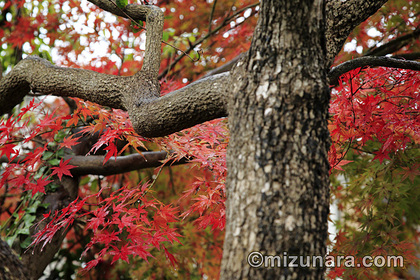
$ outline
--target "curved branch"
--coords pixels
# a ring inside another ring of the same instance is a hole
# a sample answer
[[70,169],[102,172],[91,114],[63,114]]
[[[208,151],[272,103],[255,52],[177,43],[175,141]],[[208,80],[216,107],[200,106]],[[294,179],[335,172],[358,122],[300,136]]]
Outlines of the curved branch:
[[9,112],[15,105],[19,104],[30,91],[48,95],[48,94],[65,97],[76,97],[91,101],[106,106],[123,109],[122,100],[122,93],[126,88],[125,83],[131,78],[102,74],[88,70],[61,67],[55,66],[46,60],[35,56],[28,56],[14,67],[11,72],[0,81],[0,115]]
[[151,9],[152,5],[147,5],[129,4],[124,8],[120,8],[114,3],[110,0],[88,0],[88,1],[102,9],[111,13],[117,16],[118,16],[129,19],[130,18],[137,20],[146,21],[147,16]]
[[19,280],[25,280],[29,279],[29,274],[26,267],[22,263],[18,256],[14,253],[7,243],[0,239],[0,279]]
[[163,136],[192,126],[213,119],[226,116],[226,100],[225,93],[229,75],[225,73],[202,79],[183,88],[159,98],[159,85],[157,81],[149,78],[146,73],[140,72],[134,76],[124,77],[102,74],[87,70],[58,67],[51,64],[46,60],[36,57],[28,57],[20,62],[9,74],[0,81],[0,114],[6,113],[22,101],[24,96],[31,91],[58,96],[76,97],[114,108],[119,108],[127,110],[136,132],[145,137],[154,137]]
[[217,67],[218,68],[213,69],[205,74],[202,78],[210,77],[211,76],[222,73],[230,71],[237,62],[246,55],[246,52],[243,52],[238,55],[231,60],[227,62],[221,66]]
[[[163,161],[167,158],[168,153],[164,151],[158,152],[144,152],[141,154],[134,154],[125,156],[113,157],[103,165],[105,156],[67,156],[65,159],[71,158],[69,164],[77,166],[77,167],[71,169],[71,173],[78,176],[85,175],[103,175],[105,176],[118,174],[140,169],[157,167],[161,166]],[[178,161],[171,160],[165,163],[165,166],[183,164],[188,163],[188,159],[184,158]]]
[[335,56],[338,54],[351,31],[358,25],[372,15],[384,4],[389,0],[350,0],[346,1],[328,0],[326,3],[326,16],[327,20],[326,27],[326,36],[327,58],[329,65],[331,65]]
[[345,73],[349,71],[360,67],[371,66],[371,67],[378,66],[397,68],[404,69],[408,69],[420,71],[420,62],[398,59],[387,57],[383,57],[365,56],[367,57],[362,57],[351,60],[343,63],[331,69],[328,75],[330,80],[330,85],[336,85],[340,76]]
[[251,8],[253,8],[259,5],[259,2],[256,2],[240,9],[231,15],[223,19],[222,23],[213,29],[209,29],[208,33],[202,37],[198,39],[192,44],[190,44],[189,48],[181,54],[175,58],[169,66],[165,69],[162,72],[159,76],[159,78],[161,78],[165,76],[180,60],[210,37],[217,33],[218,32],[224,27],[229,24],[231,20],[238,16],[238,15]]
[[[160,86],[157,78],[160,61],[160,51],[163,23],[163,14],[160,8],[148,5],[135,8],[128,5],[123,12],[138,13],[129,15],[134,18],[145,17],[147,26],[146,53],[142,70],[130,77],[124,77],[102,74],[87,70],[66,68],[54,66],[47,61],[36,57],[29,57],[22,61],[5,77],[0,82],[0,114],[7,113],[16,105],[22,101],[23,97],[31,91],[59,96],[76,97],[103,105],[127,110],[136,132],[145,137],[154,137],[163,136],[192,126],[213,119],[226,116],[226,101],[225,97],[226,85],[229,79],[229,74],[222,74],[200,80],[190,85],[160,98]],[[112,2],[96,0],[91,2],[108,11],[120,15],[119,10]]]
[[398,53],[392,56],[392,58],[402,59],[409,60],[416,60],[420,59],[420,52],[414,52],[412,53]]
[[226,91],[229,86],[230,77],[229,73],[224,73],[201,79],[185,87],[170,93],[164,96],[138,105],[131,103],[131,107],[127,108],[135,131],[145,137],[158,137],[167,135],[213,119],[227,116],[227,100]]

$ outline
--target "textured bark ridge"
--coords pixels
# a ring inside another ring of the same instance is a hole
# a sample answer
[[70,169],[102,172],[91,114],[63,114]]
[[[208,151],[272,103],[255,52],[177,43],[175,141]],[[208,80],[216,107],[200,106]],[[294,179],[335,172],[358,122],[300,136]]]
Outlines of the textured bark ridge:
[[323,1],[288,1],[271,0],[262,2],[260,16],[249,53],[233,71],[233,91],[228,105],[231,136],[228,152],[227,208],[226,233],[222,266],[222,279],[322,279],[324,267],[277,267],[282,263],[272,259],[271,268],[263,265],[255,269],[246,261],[258,261],[260,257],[252,257],[251,252],[258,252],[265,256],[326,256],[327,220],[329,209],[329,187],[327,151],[329,147],[329,133],[327,127],[329,96],[326,73],[326,54],[323,29],[324,17]]
[[331,65],[335,57],[340,51],[349,34],[353,29],[372,15],[384,4],[389,0],[349,0],[345,1],[327,0],[326,3],[326,23],[327,61],[329,65]]
[[0,280],[25,280],[29,279],[27,270],[22,264],[16,255],[12,251],[6,242],[0,239]]

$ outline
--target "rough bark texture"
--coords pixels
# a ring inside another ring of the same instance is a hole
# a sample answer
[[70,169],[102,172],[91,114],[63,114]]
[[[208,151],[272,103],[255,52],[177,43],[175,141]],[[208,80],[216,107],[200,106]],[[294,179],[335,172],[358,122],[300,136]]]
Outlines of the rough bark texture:
[[372,15],[384,4],[389,0],[346,0],[348,1],[326,0],[326,33],[327,61],[330,66],[331,65],[335,57],[340,51],[349,34],[353,29]]
[[233,71],[233,92],[228,106],[231,137],[228,151],[227,208],[226,233],[221,275],[222,279],[323,279],[324,267],[307,268],[297,267],[252,268],[246,261],[250,253],[256,251],[265,255],[326,256],[327,218],[329,210],[329,188],[327,151],[329,146],[329,133],[327,127],[327,118],[329,98],[326,75],[326,55],[323,26],[324,22],[324,10],[323,1],[290,1],[268,0],[262,2],[259,20],[249,52]]
[[10,248],[7,243],[0,239],[0,280],[24,280],[29,279],[28,276],[27,269],[18,258],[14,252]]
[[138,103],[130,102],[131,106],[128,110],[133,127],[140,135],[147,137],[155,137],[164,136],[212,119],[227,116],[226,105],[226,85],[229,81],[230,76],[226,73],[216,75],[200,80],[181,89],[170,93],[160,98],[154,99]]

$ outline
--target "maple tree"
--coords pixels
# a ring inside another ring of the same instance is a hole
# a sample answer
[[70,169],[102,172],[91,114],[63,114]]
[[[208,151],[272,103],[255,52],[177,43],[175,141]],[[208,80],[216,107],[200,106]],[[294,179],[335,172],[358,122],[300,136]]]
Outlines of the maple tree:
[[[222,266],[223,241],[232,239],[232,230],[226,223],[226,195],[230,196],[228,207],[237,209],[240,204],[253,208],[245,214],[252,216],[256,203],[244,201],[252,196],[245,183],[237,190],[225,188],[227,172],[229,182],[238,181],[254,172],[250,167],[247,175],[232,163],[246,156],[232,149],[230,166],[226,164],[226,150],[229,142],[240,151],[248,145],[240,125],[231,125],[230,139],[226,119],[211,119],[224,116],[226,100],[213,95],[215,105],[195,106],[190,99],[183,105],[203,114],[182,128],[209,121],[181,131],[170,123],[172,116],[166,116],[159,132],[141,132],[129,108],[121,103],[118,96],[109,101],[81,99],[76,85],[70,90],[63,87],[49,89],[33,84],[25,101],[13,109],[21,100],[16,96],[0,99],[2,113],[7,113],[0,122],[1,190],[1,209],[2,233],[8,243],[20,256],[29,277],[37,279],[49,263],[57,264],[50,273],[67,279],[76,273],[81,278],[111,279],[116,277],[151,278],[218,278],[222,269],[222,277],[229,278],[229,264],[242,256],[237,248],[226,250]],[[331,255],[377,256],[405,255],[406,268],[331,268],[327,273],[329,278],[343,277],[351,279],[394,277],[408,277],[411,272],[406,267],[416,264],[418,214],[419,156],[419,64],[419,4],[414,1],[389,1],[375,14],[385,1],[367,1],[366,13],[360,13],[361,1],[352,1],[336,6],[329,0],[326,9],[350,13],[349,7],[355,7],[360,17],[341,28],[338,23],[326,27],[327,41],[333,36],[339,43],[329,43],[325,60],[335,65],[329,73],[331,96],[328,123],[332,143],[328,156],[330,165],[332,197],[344,217],[336,221],[338,231]],[[0,23],[2,69],[7,73],[29,61],[41,62],[33,69],[52,68],[42,60],[25,55],[37,55],[58,65],[126,77],[135,76],[139,69],[146,68],[159,78],[162,96],[179,96],[200,84],[200,79],[189,87],[182,87],[206,75],[201,84],[208,83],[218,90],[229,85],[224,74],[237,60],[241,61],[231,73],[239,77],[232,87],[238,87],[244,76],[240,65],[251,63],[255,72],[278,71],[269,64],[278,50],[268,53],[256,43],[252,53],[253,34],[260,13],[269,18],[270,14],[254,1],[158,1],[155,5],[164,11],[162,55],[158,70],[152,68],[154,62],[143,53],[152,29],[145,19],[136,18],[135,7],[151,7],[147,2],[129,6],[123,1],[89,1],[96,5],[75,1],[54,0],[34,1],[0,1],[1,12]],[[319,216],[311,213],[311,206],[303,206],[319,223],[321,235],[325,235],[329,199],[327,174],[318,174],[320,193],[313,193],[324,203]],[[303,157],[319,163],[318,173],[329,170],[322,154],[328,143],[324,130],[313,136],[322,150]],[[265,163],[255,182],[268,202],[276,199],[275,186],[259,182],[275,167]],[[243,270],[243,275],[273,275],[273,270],[253,271],[243,265],[246,257],[231,266]],[[322,86],[306,84],[313,89],[313,103],[327,105]],[[257,100],[248,99],[258,104],[272,92],[272,86],[255,87]],[[276,132],[280,127],[274,121],[267,132],[276,144],[283,134]],[[316,252],[325,253],[324,239],[318,241],[314,230]],[[229,122],[247,117],[230,108]],[[269,119],[276,107],[260,107],[261,113]],[[300,149],[315,150],[316,142],[309,141]],[[347,36],[352,49],[339,52]],[[306,51],[319,44],[317,34],[314,30],[313,41]],[[322,278],[323,268],[311,273],[313,279]],[[272,251],[264,246],[256,249],[272,254],[284,251]],[[306,115],[317,113],[295,105]],[[244,78],[243,93],[252,81]],[[243,202],[231,194],[243,192]],[[209,118],[203,112],[207,109],[216,111]],[[45,93],[64,97],[53,99],[45,97]],[[92,79],[98,77],[90,72],[82,72]],[[242,100],[236,96],[233,103],[240,105]],[[279,74],[287,65],[278,64]],[[0,84],[3,90],[7,78],[7,74]],[[325,22],[333,19],[327,11]],[[275,3],[266,4],[282,11]],[[282,83],[287,83],[288,77],[281,76]],[[193,119],[189,114],[177,118]],[[291,177],[282,178],[284,186]],[[256,139],[262,146],[268,141]],[[310,275],[304,269],[299,275]],[[263,220],[259,227],[268,227]],[[282,170],[293,168],[286,164]],[[288,218],[287,227],[294,222]],[[278,235],[288,238],[287,232]],[[96,83],[93,90],[101,90]],[[11,100],[16,104],[5,106]]]

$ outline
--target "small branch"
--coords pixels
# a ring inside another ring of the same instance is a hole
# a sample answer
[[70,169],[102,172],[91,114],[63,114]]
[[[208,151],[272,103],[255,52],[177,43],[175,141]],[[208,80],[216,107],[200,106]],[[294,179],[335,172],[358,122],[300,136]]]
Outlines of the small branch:
[[214,75],[230,71],[235,64],[244,56],[246,52],[240,54],[228,62],[223,65],[208,72],[201,78],[204,78],[209,77]]
[[[93,155],[89,156],[67,156],[66,159],[71,158],[69,164],[77,166],[71,170],[71,174],[79,176],[84,175],[101,175],[105,176],[114,175],[141,169],[158,167],[162,166],[162,162],[166,159],[168,155],[164,150],[160,152],[144,152],[141,154],[134,154],[125,156],[113,157],[103,164],[105,156],[97,156]],[[173,160],[166,163],[165,166],[172,165],[188,164],[188,159],[184,158],[178,161]]]
[[331,69],[328,75],[330,80],[330,85],[337,85],[339,77],[343,74],[349,71],[360,67],[364,67],[368,66],[372,67],[379,66],[413,70],[420,71],[420,62],[404,60],[386,57],[381,57],[365,56],[367,57],[362,57],[351,60],[343,63]]
[[116,6],[114,2],[109,0],[88,0],[88,1],[102,9],[111,13],[117,16],[118,16],[136,21],[140,20],[145,21],[150,10],[151,5],[128,4],[125,8],[121,9],[117,6]]
[[413,40],[419,37],[420,37],[420,28],[417,28],[414,32],[398,37],[376,48],[370,50],[365,53],[364,56],[384,56],[395,52],[402,48],[408,44]]
[[196,47],[202,43],[207,39],[216,33],[221,29],[227,25],[228,25],[231,20],[248,9],[251,8],[255,7],[259,5],[259,2],[247,6],[237,11],[233,14],[232,15],[225,18],[222,23],[210,32],[208,33],[204,36],[194,42],[194,44],[191,44],[189,48],[182,54],[175,58],[173,62],[164,70],[161,72],[158,78],[159,79],[163,78],[185,55],[191,51]]
[[198,56],[199,57],[195,59],[190,56],[191,55],[187,54],[187,52],[182,50],[171,44],[162,40],[162,44],[163,43],[181,52],[186,56],[192,61],[195,62],[200,60],[201,54],[200,56],[200,51],[197,51]]
[[406,53],[396,54],[391,57],[393,58],[399,59],[412,60],[416,60],[420,59],[420,52],[416,52],[412,53]]
[[217,4],[217,0],[215,0],[213,4],[210,16],[209,21],[208,33],[211,33],[212,25],[213,18],[215,10],[215,8]]
[[[167,159],[168,153],[164,151],[160,151],[158,152],[144,152],[141,154],[133,154],[125,156],[111,157],[104,165],[105,156],[93,155],[86,156],[80,155],[69,155],[64,157],[64,160],[71,159],[69,164],[77,167],[71,169],[72,175],[82,176],[83,175],[99,175],[108,176],[137,170],[162,166],[162,162]],[[2,156],[0,159],[0,163],[18,163],[23,161],[25,157],[17,157],[10,162],[6,156]],[[183,158],[177,161],[173,160],[168,161],[164,166],[175,165],[179,165],[189,163],[188,158]]]

